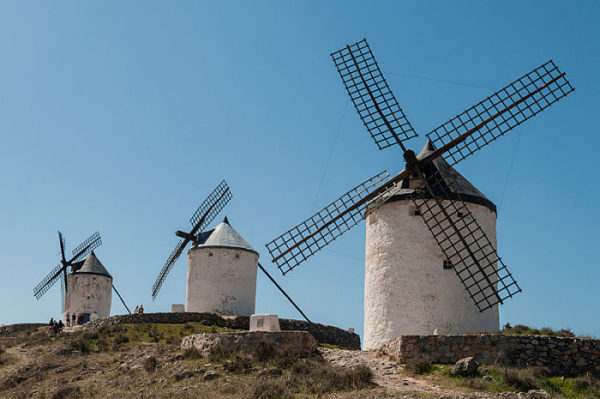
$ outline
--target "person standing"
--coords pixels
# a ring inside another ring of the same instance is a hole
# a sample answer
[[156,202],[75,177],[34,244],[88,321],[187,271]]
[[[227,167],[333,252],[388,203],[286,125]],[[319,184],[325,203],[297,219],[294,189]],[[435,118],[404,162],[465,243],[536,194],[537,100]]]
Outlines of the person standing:
[[72,316],[72,321],[71,326],[74,327],[76,326],[76,318],[77,318],[75,313],[73,313]]
[[139,312],[139,308],[137,304],[136,307],[134,309],[134,314],[137,314]]
[[140,305],[139,309],[139,313],[142,314],[144,313],[144,310],[143,305]]
[[66,326],[69,327],[70,327],[70,313],[67,313],[66,318]]

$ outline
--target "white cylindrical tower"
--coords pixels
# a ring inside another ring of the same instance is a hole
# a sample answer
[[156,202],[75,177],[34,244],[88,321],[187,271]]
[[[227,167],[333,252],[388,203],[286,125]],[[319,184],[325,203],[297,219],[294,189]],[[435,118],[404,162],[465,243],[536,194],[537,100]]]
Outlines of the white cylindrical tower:
[[74,268],[73,272],[67,276],[67,290],[65,294],[65,307],[63,313],[63,321],[66,325],[66,320],[67,314],[72,321],[72,314],[76,314],[76,320],[88,321],[97,318],[109,317],[110,316],[112,288],[112,277],[93,252],[84,260],[83,263]]
[[259,255],[238,232],[233,229],[226,218],[212,232],[206,241],[191,248],[188,253],[188,265],[186,299],[186,312],[207,312],[228,315],[237,315],[248,316],[254,313],[255,307],[256,282],[257,268]]
[[[398,190],[386,203],[367,212],[366,217],[365,302],[364,349],[375,349],[385,342],[400,335],[414,335],[453,334],[472,332],[497,331],[499,326],[498,306],[480,313],[455,272],[446,261],[439,247],[410,198],[411,189],[409,181],[403,181]],[[448,192],[459,192],[470,211],[492,243],[496,247],[496,206],[442,159],[438,158],[432,163],[442,176],[453,176],[446,181]],[[417,158],[423,157],[434,150],[429,141]]]

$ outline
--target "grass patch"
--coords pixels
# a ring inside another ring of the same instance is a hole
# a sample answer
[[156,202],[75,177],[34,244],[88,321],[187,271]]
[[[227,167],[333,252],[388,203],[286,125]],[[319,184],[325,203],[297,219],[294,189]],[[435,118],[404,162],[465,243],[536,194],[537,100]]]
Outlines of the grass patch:
[[343,348],[337,345],[330,344],[326,343],[322,343],[320,342],[316,344],[318,345],[316,346],[321,347],[329,349],[345,349],[347,348]]
[[554,330],[548,327],[546,327],[539,329],[533,328],[522,324],[518,324],[512,327],[508,322],[502,330],[501,330],[495,334],[510,335],[538,335],[558,337],[575,337],[575,334],[569,329]]
[[483,366],[479,368],[481,374],[476,377],[469,377],[451,376],[452,365],[432,365],[429,373],[439,385],[464,387],[474,390],[483,392],[498,393],[511,391],[524,392],[533,389],[543,389],[554,397],[566,399],[577,399],[600,398],[600,381],[595,377],[588,375],[571,378],[559,376],[551,376],[548,369],[540,367],[534,367],[522,369],[493,366]]

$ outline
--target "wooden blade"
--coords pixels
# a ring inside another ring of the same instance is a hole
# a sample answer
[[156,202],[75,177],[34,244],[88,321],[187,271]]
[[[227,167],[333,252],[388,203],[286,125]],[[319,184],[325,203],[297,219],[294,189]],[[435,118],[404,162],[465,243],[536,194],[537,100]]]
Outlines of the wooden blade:
[[65,266],[59,264],[35,287],[33,291],[35,296],[38,300],[55,284],[57,280],[60,276]]
[[270,242],[266,246],[278,268],[285,274],[313,255],[362,220],[365,209],[369,201],[388,187],[383,183],[390,178],[386,170],[367,180],[346,193],[313,216]]
[[81,260],[87,257],[91,252],[102,244],[100,233],[96,232],[74,249],[72,252],[73,257],[68,263],[70,264]]
[[450,191],[446,180],[452,176],[442,176],[433,165],[426,166],[425,183],[422,188],[414,190],[411,195],[413,202],[444,255],[446,261],[450,261],[451,265],[470,296],[479,310],[483,311],[503,302],[521,291],[509,270],[498,255],[496,249],[468,208],[459,193]]
[[477,104],[430,132],[426,135],[439,150],[423,161],[427,163],[441,154],[452,166],[489,144],[504,134],[550,106],[575,90],[567,80],[565,76],[551,60],[516,80]]
[[173,250],[169,256],[152,288],[152,296],[153,300],[155,299],[168,274],[171,270],[173,266],[183,251],[189,240],[185,239],[186,240],[180,240]]
[[382,74],[367,42],[364,39],[331,54],[331,55],[346,89],[361,119],[378,147],[382,149],[398,144],[404,149],[402,142],[417,135],[399,105]]
[[190,220],[193,227],[192,234],[197,234],[202,232],[214,219],[229,201],[231,200],[232,196],[231,191],[224,179],[203,202],[198,208]]

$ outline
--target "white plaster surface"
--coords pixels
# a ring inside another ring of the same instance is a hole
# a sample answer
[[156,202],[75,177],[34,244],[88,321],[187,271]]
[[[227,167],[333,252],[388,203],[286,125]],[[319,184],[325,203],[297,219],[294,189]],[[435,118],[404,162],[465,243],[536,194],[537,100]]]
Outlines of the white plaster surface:
[[281,331],[278,316],[275,314],[254,314],[250,316],[249,329],[251,331],[261,331],[276,332]]
[[107,276],[97,274],[77,273],[70,273],[67,277],[67,282],[69,293],[69,298],[65,305],[65,310],[63,313],[63,322],[66,326],[66,313],[71,314],[75,313],[77,315],[87,313],[91,316],[96,312],[95,318],[102,318],[110,316],[111,303],[112,297],[112,278]]
[[185,305],[183,304],[172,304],[171,308],[171,312],[176,313],[180,313],[185,312]]
[[[412,201],[405,200],[387,203],[371,211],[366,218],[365,294],[364,349],[376,349],[385,342],[400,335],[455,334],[469,332],[498,331],[499,325],[498,306],[480,313],[454,271],[443,269],[443,255],[422,217],[414,214]],[[468,208],[496,248],[496,214],[484,206],[468,203]]]
[[190,312],[211,312],[226,315],[234,315],[249,316],[255,312],[256,279],[258,260],[258,254],[247,250],[228,248],[195,247],[188,251],[188,265],[186,299],[185,311]]

